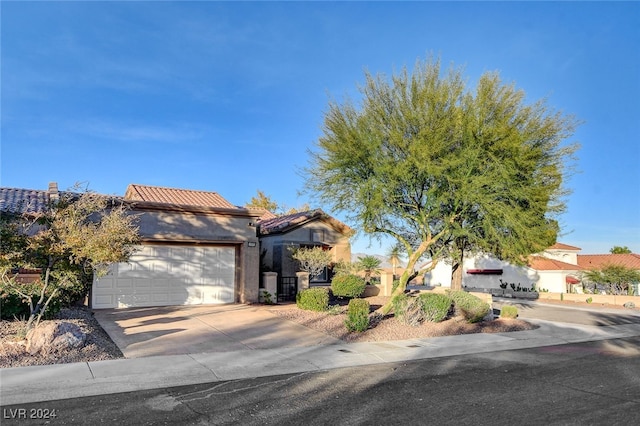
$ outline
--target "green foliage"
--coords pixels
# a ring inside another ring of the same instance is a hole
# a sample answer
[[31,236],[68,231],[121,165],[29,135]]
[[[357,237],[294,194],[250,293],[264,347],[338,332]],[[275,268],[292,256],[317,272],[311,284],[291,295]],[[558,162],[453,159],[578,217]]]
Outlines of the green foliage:
[[12,320],[16,318],[19,319],[28,317],[30,313],[29,306],[22,298],[15,294],[2,293],[0,296],[0,320]]
[[382,262],[381,260],[373,256],[368,255],[366,256],[358,258],[357,267],[359,271],[364,271],[364,279],[366,284],[370,284],[372,275],[378,275],[380,272],[380,265]]
[[633,284],[640,282],[640,271],[620,265],[608,265],[599,270],[595,270],[584,272],[584,278],[590,283],[598,285],[602,288],[603,287],[608,294],[633,294]]
[[275,301],[273,299],[273,295],[269,292],[264,289],[260,289],[261,294],[263,302],[264,303],[268,305],[276,304],[275,303]]
[[331,286],[331,290],[334,296],[338,297],[355,298],[360,297],[364,293],[366,285],[364,279],[355,275],[337,275],[332,279]]
[[249,208],[258,209],[263,209],[268,211],[274,213],[279,209],[278,203],[274,201],[271,197],[267,195],[261,190],[257,190],[256,196],[252,197],[249,203],[246,203],[245,207]]
[[500,317],[503,318],[510,318],[514,319],[518,317],[518,311],[517,307],[508,305],[502,307],[500,313]]
[[314,247],[302,247],[290,248],[291,257],[295,260],[297,260],[302,270],[308,272],[312,278],[313,277],[320,275],[323,271],[332,261],[332,255],[330,251],[324,249],[320,246]]
[[297,307],[304,310],[317,311],[327,311],[329,304],[329,292],[327,288],[321,287],[315,287],[303,290],[296,295],[296,301]]
[[422,293],[419,297],[424,315],[424,320],[428,322],[440,322],[446,319],[449,314],[452,307],[452,299],[446,295],[434,293]]
[[346,328],[351,332],[365,332],[369,326],[369,318],[370,306],[369,302],[363,299],[354,298],[349,301],[347,313],[347,318],[345,321]]
[[[17,296],[29,306],[30,313],[26,328],[30,328],[51,312],[78,300],[86,294],[93,274],[100,276],[106,273],[109,264],[127,260],[133,252],[138,241],[137,228],[135,224],[136,217],[129,214],[126,207],[93,192],[75,193],[62,193],[58,202],[52,204],[34,220],[32,216],[2,215],[0,226],[3,239],[0,248],[0,292]],[[42,280],[26,284],[17,281],[13,271],[22,268],[43,270]]]
[[592,297],[590,297],[586,299],[586,303],[591,304],[593,301]]
[[452,299],[446,295],[433,293],[424,293],[417,296],[411,296],[403,293],[396,296],[392,299],[392,306],[396,319],[405,324],[413,326],[418,326],[424,322],[440,322],[444,320],[448,317],[452,307]]
[[439,61],[430,60],[425,63],[418,62],[411,74],[406,68],[390,78],[366,73],[359,104],[346,100],[341,104],[331,101],[324,118],[323,133],[310,153],[306,184],[307,192],[328,203],[333,211],[345,212],[348,218],[366,233],[393,237],[403,248],[408,260],[395,294],[405,291],[409,276],[421,258],[428,256],[435,260],[447,257],[458,261],[469,251],[482,251],[513,262],[522,262],[524,256],[541,251],[553,243],[558,231],[554,217],[565,210],[563,179],[570,169],[572,156],[577,147],[562,142],[573,134],[578,121],[552,109],[544,100],[525,105],[525,92],[501,81],[497,73],[484,73],[473,90],[468,90],[462,71],[453,68],[442,74]]
[[341,260],[334,264],[333,269],[333,273],[336,275],[343,275],[356,274],[358,271],[358,264],[349,261]]
[[610,249],[610,253],[615,254],[630,254],[633,252],[626,246],[615,246]]
[[449,295],[453,301],[456,315],[464,317],[467,322],[472,323],[481,321],[490,311],[490,305],[478,298],[478,297],[464,291],[450,291]]

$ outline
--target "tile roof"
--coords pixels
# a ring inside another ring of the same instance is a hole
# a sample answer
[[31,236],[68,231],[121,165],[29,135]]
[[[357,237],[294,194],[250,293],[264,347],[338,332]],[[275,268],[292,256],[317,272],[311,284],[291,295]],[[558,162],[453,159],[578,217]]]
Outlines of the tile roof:
[[611,254],[589,255],[578,255],[577,257],[578,265],[587,270],[600,269],[608,265],[615,265],[622,266],[640,271],[640,254],[632,254]]
[[579,251],[582,249],[581,248],[565,244],[561,243],[556,243],[547,249],[552,250],[574,250]]
[[50,193],[45,190],[37,190],[14,188],[0,188],[0,211],[12,213],[17,213],[21,214],[26,213],[40,213],[46,210],[50,203]]
[[528,260],[528,266],[533,269],[540,271],[572,271],[581,270],[583,269],[580,265],[575,265],[560,261],[540,256],[530,256]]
[[347,225],[328,215],[320,209],[317,209],[308,211],[300,212],[287,215],[279,216],[269,219],[259,221],[259,232],[263,235],[285,232],[290,229],[294,228],[315,219],[323,219],[327,221],[342,232],[346,233],[350,231],[350,229]]
[[221,208],[236,209],[237,207],[232,204],[215,192],[181,189],[151,186],[134,184],[130,184],[127,188],[124,199],[131,201],[140,201],[161,203],[192,206]]

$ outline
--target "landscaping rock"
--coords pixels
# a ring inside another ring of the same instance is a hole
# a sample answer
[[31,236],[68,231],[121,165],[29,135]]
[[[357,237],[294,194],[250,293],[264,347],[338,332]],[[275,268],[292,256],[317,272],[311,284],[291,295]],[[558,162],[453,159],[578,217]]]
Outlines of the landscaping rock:
[[628,302],[624,303],[623,307],[629,309],[633,309],[637,306],[633,303],[635,302]]
[[86,334],[77,325],[67,322],[58,322],[56,323],[46,323],[32,330],[27,333],[27,344],[26,349],[32,356],[38,353],[55,352],[62,351],[74,348],[79,348],[83,346],[87,338]]

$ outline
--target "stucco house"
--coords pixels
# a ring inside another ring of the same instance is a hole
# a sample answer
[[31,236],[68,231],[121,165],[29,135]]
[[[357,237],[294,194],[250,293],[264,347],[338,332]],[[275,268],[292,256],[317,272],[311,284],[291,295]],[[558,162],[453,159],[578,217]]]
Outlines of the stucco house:
[[254,302],[258,300],[259,247],[255,224],[263,212],[236,207],[215,192],[159,187],[133,184],[128,186],[123,200],[129,204],[132,213],[138,216],[139,232],[142,244],[137,252],[125,263],[112,265],[109,275],[94,280],[91,297],[92,307],[97,308],[206,304],[244,302]]
[[[299,270],[298,263],[291,257],[291,249],[302,247],[320,247],[331,252],[333,262],[350,261],[351,255],[350,238],[353,232],[348,226],[319,209],[286,215],[263,218],[258,225],[258,235],[260,240],[262,271],[272,271],[278,274],[279,293],[288,293],[283,288],[288,282],[292,285],[294,277]],[[329,284],[332,270],[328,267],[318,276],[310,277],[310,284]]]
[[[131,214],[137,215],[141,244],[128,262],[111,265],[108,275],[94,280],[90,293],[90,303],[93,308],[111,308],[254,302],[259,300],[261,261],[267,270],[278,272],[279,277],[296,277],[297,266],[286,247],[321,246],[331,252],[335,261],[350,259],[349,227],[320,210],[316,210],[278,217],[262,210],[249,209],[235,206],[215,192],[132,184],[127,187],[124,197],[111,197],[129,205]],[[0,210],[19,213],[43,211],[59,195],[56,183],[51,183],[47,191],[9,188],[0,188]],[[317,282],[328,282],[330,270],[312,280]]]
[[[530,256],[526,266],[513,265],[488,255],[479,255],[464,260],[463,267],[463,286],[469,288],[499,289],[501,284],[507,283],[508,287],[512,284],[528,290],[535,286],[536,289],[544,289],[552,292],[567,293],[572,292],[574,287],[580,283],[580,272],[584,269],[578,265],[577,258],[580,248],[561,243],[556,243],[543,252]],[[451,266],[441,261],[432,272],[425,275],[425,284],[449,287],[451,283]]]
[[[90,292],[90,305],[95,308],[112,308],[245,302],[258,302],[259,272],[259,245],[255,226],[262,212],[236,207],[215,192],[199,191],[129,184],[124,197],[113,197],[129,205],[131,213],[137,215],[141,245],[128,262],[111,265],[109,274],[94,281]],[[0,188],[0,207],[3,211],[30,212],[45,209],[57,194],[57,185],[51,183],[48,191],[7,188]]]

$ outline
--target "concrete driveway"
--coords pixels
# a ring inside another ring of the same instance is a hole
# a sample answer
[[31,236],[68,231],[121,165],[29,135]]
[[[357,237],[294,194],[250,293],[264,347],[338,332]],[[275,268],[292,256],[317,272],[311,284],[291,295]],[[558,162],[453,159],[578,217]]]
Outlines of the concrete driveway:
[[281,306],[247,305],[234,304],[227,305],[181,306],[95,310],[95,317],[123,353],[126,358],[137,358],[150,356],[220,352],[254,349],[273,349],[277,348],[342,343],[338,339],[282,318],[270,311],[274,309],[289,309]]

